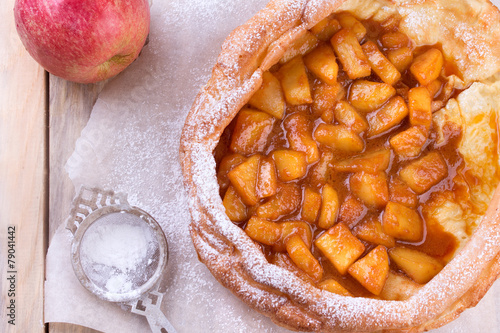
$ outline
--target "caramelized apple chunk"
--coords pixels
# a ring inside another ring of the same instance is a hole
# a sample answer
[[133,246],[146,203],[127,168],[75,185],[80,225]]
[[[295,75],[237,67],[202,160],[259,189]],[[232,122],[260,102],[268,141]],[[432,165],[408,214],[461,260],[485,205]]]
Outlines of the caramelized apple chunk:
[[307,169],[307,156],[304,152],[286,149],[272,151],[272,157],[275,163],[278,177],[281,181],[285,182],[289,181],[303,177],[306,173]]
[[409,208],[415,209],[418,204],[418,197],[399,177],[395,176],[390,179],[389,185],[389,200],[406,206]]
[[265,218],[271,220],[277,220],[281,217],[292,213],[300,207],[301,199],[301,195],[300,188],[295,184],[283,184],[278,187],[277,193],[271,197],[264,203],[257,208],[256,213],[258,217]]
[[227,176],[228,172],[232,170],[236,166],[244,162],[247,159],[243,155],[239,154],[228,154],[223,157],[219,164],[217,175],[218,181],[221,191],[225,191],[230,184],[229,178]]
[[409,116],[410,120],[410,124],[413,126],[420,126],[426,130],[426,134],[429,131],[432,123],[432,113],[431,104],[432,100],[431,95],[429,91],[426,87],[417,87],[409,90],[408,95]]
[[277,190],[277,186],[278,182],[277,177],[274,161],[270,158],[266,157],[267,158],[262,158],[260,163],[256,185],[256,194],[259,199],[269,197],[275,194]]
[[392,261],[411,278],[416,282],[422,284],[426,283],[432,279],[436,274],[440,272],[443,266],[438,260],[420,251],[402,247],[395,247],[389,251],[389,255]]
[[275,243],[273,247],[273,251],[278,252],[282,252],[286,251],[286,243],[287,239],[293,235],[297,235],[301,237],[306,246],[310,249],[312,245],[312,234],[311,229],[308,223],[301,221],[288,221],[280,223],[281,229],[281,236],[279,240]]
[[381,22],[380,21],[381,32],[387,32],[397,30],[399,25],[400,25],[401,17],[399,14],[394,14],[389,16]]
[[312,93],[313,101],[311,105],[311,109],[313,113],[313,115],[319,117],[328,112],[332,110],[335,106],[337,102],[342,91],[340,84],[330,85],[321,81],[314,84]]
[[440,50],[433,48],[415,58],[411,65],[410,70],[413,75],[422,86],[426,86],[427,85],[439,77],[441,72],[443,68],[444,61],[443,56]]
[[305,65],[301,56],[297,56],[282,66],[277,74],[280,80],[287,104],[295,105],[308,104],[312,103],[310,87]]
[[372,137],[383,133],[387,131],[400,124],[403,119],[408,115],[408,109],[406,104],[404,100],[401,96],[396,96],[391,99],[380,109],[376,112],[370,115],[368,119],[369,127],[368,133],[368,137]]
[[259,168],[259,166],[262,156],[257,154],[252,156],[245,161],[234,168],[228,173],[228,177],[231,183],[235,189],[241,197],[244,203],[250,206],[257,204],[258,200],[256,189],[256,185]]
[[350,158],[345,160],[340,161],[333,164],[333,168],[337,171],[344,172],[358,172],[365,171],[369,173],[375,173],[381,171],[385,171],[389,166],[390,161],[391,157],[391,153],[389,149],[382,149]]
[[339,210],[338,221],[340,223],[342,223],[351,228],[357,224],[367,213],[367,207],[364,205],[352,195],[349,195],[342,203]]
[[332,109],[329,109],[322,113],[321,118],[325,123],[329,124],[334,122],[334,117],[335,117],[334,113]]
[[426,85],[426,87],[429,92],[431,99],[435,98],[439,93],[441,90],[443,85],[441,81],[437,79]]
[[349,96],[349,101],[353,107],[362,112],[370,112],[375,110],[382,106],[388,100],[395,95],[396,91],[390,84],[375,82],[364,80],[357,80],[351,85]]
[[372,69],[380,78],[384,82],[392,86],[401,78],[401,75],[397,68],[392,64],[378,48],[378,46],[373,42],[369,41],[362,45],[362,49],[367,57],[369,62]]
[[261,87],[253,94],[248,103],[253,107],[266,112],[276,118],[282,119],[285,109],[285,100],[283,92],[281,86],[280,82],[274,75],[267,71],[263,73],[262,78],[263,81]]
[[401,32],[397,31],[393,32],[389,32],[382,35],[380,39],[382,45],[386,48],[400,48],[409,44],[409,39],[407,35]]
[[396,243],[394,237],[384,232],[382,224],[377,218],[373,217],[364,221],[356,226],[353,230],[353,234],[360,239],[369,242],[373,244],[382,245],[388,248],[394,247]]
[[331,47],[326,44],[322,44],[317,47],[303,58],[306,66],[311,72],[324,82],[331,85],[335,85],[337,82],[338,66],[336,60],[335,55]]
[[405,241],[414,242],[422,240],[423,234],[423,222],[418,212],[401,204],[389,201],[386,206],[384,213],[383,212],[382,225],[383,231],[387,234],[397,239]]
[[371,75],[371,68],[355,34],[348,29],[343,28],[332,37],[331,41],[334,51],[342,65],[345,72],[346,72],[350,79],[355,79],[365,77]]
[[303,194],[303,200],[302,204],[301,215],[302,219],[312,224],[316,222],[321,206],[322,201],[321,194],[309,186],[305,186]]
[[386,248],[383,246],[379,245],[365,256],[357,261],[349,267],[348,272],[352,276],[369,291],[375,295],[379,295],[383,288],[389,273],[389,259]]
[[397,134],[392,137],[389,141],[391,146],[394,150],[396,154],[403,158],[413,158],[418,156],[427,141],[427,137],[420,126],[413,126],[408,129]]
[[367,130],[368,128],[368,124],[366,120],[363,116],[358,113],[347,101],[340,101],[335,105],[334,112],[334,118],[340,123],[346,126],[356,133],[359,134]]
[[325,229],[332,227],[335,223],[339,212],[339,208],[340,204],[338,194],[336,190],[329,184],[324,184],[321,195],[322,197],[322,202],[320,210],[320,214],[318,220],[318,227]]
[[361,42],[366,35],[367,31],[363,24],[351,14],[347,12],[343,12],[336,15],[339,22],[342,27],[348,29],[354,33],[358,41]]
[[391,271],[389,274],[383,289],[379,295],[382,299],[389,300],[393,300],[400,301],[405,300],[409,298],[417,292],[422,286],[411,279],[402,274],[398,274]]
[[387,204],[389,195],[388,193],[387,178],[384,172],[371,173],[363,172],[357,172],[352,175],[349,180],[350,188],[353,194],[369,207],[382,208]]
[[306,153],[306,160],[308,164],[318,161],[320,156],[316,141],[312,137],[312,124],[304,114],[300,113],[294,113],[286,118],[283,123],[284,128],[286,131],[286,135],[291,148],[296,151],[300,151]]
[[345,126],[341,125],[337,125],[325,124],[321,123],[315,130],[314,135],[316,141],[328,147],[342,151],[347,152],[361,152],[364,148],[364,143],[360,136]]
[[287,239],[286,244],[286,249],[288,254],[292,260],[298,267],[309,275],[316,282],[320,281],[323,275],[323,270],[319,262],[313,255],[309,249],[300,236],[296,235],[293,235]]
[[309,30],[319,39],[323,41],[327,41],[331,39],[332,36],[342,28],[340,24],[337,19],[330,16],[323,19]]
[[417,194],[421,194],[427,191],[432,187],[448,176],[448,168],[443,158],[440,153],[436,151],[433,151],[404,167],[399,174],[400,178]]
[[313,186],[319,188],[323,186],[328,180],[331,176],[332,170],[331,165],[334,159],[334,155],[332,151],[328,150],[323,150],[320,154],[320,160],[314,165],[310,168],[310,172],[308,178],[309,183]]
[[353,296],[351,293],[335,280],[333,279],[326,279],[328,280],[324,280],[318,284],[319,288],[339,295],[346,296]]
[[224,196],[223,203],[224,208],[225,206],[225,211],[230,220],[234,222],[241,222],[247,219],[247,208],[240,196],[234,188],[233,186],[229,186]]
[[250,218],[245,228],[245,231],[249,237],[258,242],[267,245],[273,245],[280,239],[281,235],[281,226],[277,223],[269,221],[265,219],[254,216]]
[[387,51],[387,57],[390,62],[394,65],[399,72],[404,72],[412,64],[413,58],[413,53],[411,48],[407,47],[403,47]]
[[342,275],[346,274],[348,268],[363,254],[365,247],[362,242],[358,240],[344,224],[338,223],[315,240],[314,244],[334,266]]
[[274,124],[275,118],[267,113],[246,108],[240,111],[231,137],[230,151],[244,155],[249,155],[263,151],[268,142],[268,137],[272,130]]

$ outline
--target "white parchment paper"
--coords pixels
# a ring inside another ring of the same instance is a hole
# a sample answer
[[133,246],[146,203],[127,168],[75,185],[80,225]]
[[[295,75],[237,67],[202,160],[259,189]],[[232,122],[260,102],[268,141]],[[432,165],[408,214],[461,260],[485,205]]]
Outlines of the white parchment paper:
[[[162,309],[178,332],[284,332],[265,317],[250,309],[216,281],[205,266],[199,262],[189,236],[188,225],[190,220],[178,157],[179,140],[184,120],[197,92],[207,81],[223,40],[233,29],[247,20],[266,4],[266,0],[243,1],[239,0],[185,0],[177,1],[155,0],[152,9],[150,41],[137,61],[105,87],[96,103],[89,121],[76,145],[74,153],[67,162],[66,169],[76,188],[82,185],[99,187],[127,193],[130,204],[141,208],[149,213],[161,224],[169,243],[169,265],[164,277],[165,293]],[[142,317],[126,312],[118,306],[99,300],[82,287],[74,275],[69,257],[72,235],[62,226],[63,220],[51,242],[47,256],[45,295],[45,321],[74,323],[106,332],[146,332],[150,329]],[[500,284],[496,283],[476,308],[466,311],[459,319],[435,332],[500,332],[500,314],[494,310],[500,309]]]

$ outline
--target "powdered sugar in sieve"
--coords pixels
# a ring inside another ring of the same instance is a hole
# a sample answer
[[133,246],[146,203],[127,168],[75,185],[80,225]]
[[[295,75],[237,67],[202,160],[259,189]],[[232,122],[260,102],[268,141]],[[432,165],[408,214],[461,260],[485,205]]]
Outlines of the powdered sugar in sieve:
[[162,294],[157,291],[160,277],[166,266],[168,250],[166,238],[159,224],[147,213],[139,208],[130,206],[127,201],[125,195],[98,189],[92,189],[82,188],[73,203],[73,208],[67,222],[67,227],[74,235],[71,252],[73,266],[75,274],[84,287],[103,300],[114,302],[121,302],[131,306],[131,311],[145,316],[154,332],[169,333],[176,332],[160,310]]
[[159,251],[159,244],[151,227],[136,215],[124,212],[108,214],[99,218],[87,229],[80,243],[80,259],[83,271],[87,276],[98,288],[112,294],[125,294],[142,286],[151,278],[158,267]]

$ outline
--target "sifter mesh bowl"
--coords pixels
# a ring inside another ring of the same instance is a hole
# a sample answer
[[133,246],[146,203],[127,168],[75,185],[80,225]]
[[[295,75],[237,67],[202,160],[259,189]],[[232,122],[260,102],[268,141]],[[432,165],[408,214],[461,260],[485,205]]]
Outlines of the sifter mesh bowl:
[[153,333],[177,333],[161,310],[163,294],[158,291],[161,277],[166,267],[168,256],[167,240],[160,226],[154,218],[140,208],[129,206],[125,194],[93,188],[81,187],[78,195],[73,202],[73,206],[66,226],[74,235],[71,250],[71,259],[75,275],[83,286],[102,300],[128,305],[131,312],[145,317]]
[[[131,207],[123,200],[99,207],[88,206],[88,202],[76,203],[74,207],[88,213],[75,228],[71,251],[72,264],[76,276],[83,286],[101,299],[112,302],[127,302],[136,299],[156,286],[167,263],[168,253],[167,242],[159,224],[146,212],[136,207]],[[97,198],[91,201],[100,202]]]

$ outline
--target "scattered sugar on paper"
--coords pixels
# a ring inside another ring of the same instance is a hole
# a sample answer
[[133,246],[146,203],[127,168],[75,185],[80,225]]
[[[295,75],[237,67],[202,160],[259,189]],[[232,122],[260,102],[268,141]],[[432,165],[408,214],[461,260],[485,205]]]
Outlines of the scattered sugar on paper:
[[158,249],[158,244],[155,239],[151,228],[138,217],[134,215],[125,213],[113,213],[104,216],[92,224],[86,232],[82,240],[80,251],[82,266],[88,277],[100,288],[112,293],[126,293],[131,291],[147,281],[154,269],[148,266],[154,261],[150,259]]
[[[267,0],[242,3],[225,0],[211,4],[203,0],[182,0],[178,2],[155,2],[153,6],[150,42],[139,59],[116,80],[109,83],[101,94],[87,126],[77,144],[73,155],[66,167],[73,182],[77,187],[82,184],[91,185],[126,193],[130,204],[145,210],[160,223],[169,243],[169,262],[161,283],[167,288],[164,296],[162,310],[179,332],[282,332],[286,330],[273,325],[271,320],[251,309],[215,280],[206,267],[200,262],[191,242],[188,226],[191,221],[179,163],[179,140],[185,118],[201,86],[208,81],[222,42],[237,25],[241,24],[266,5]],[[211,24],[222,19],[225,24]]]

